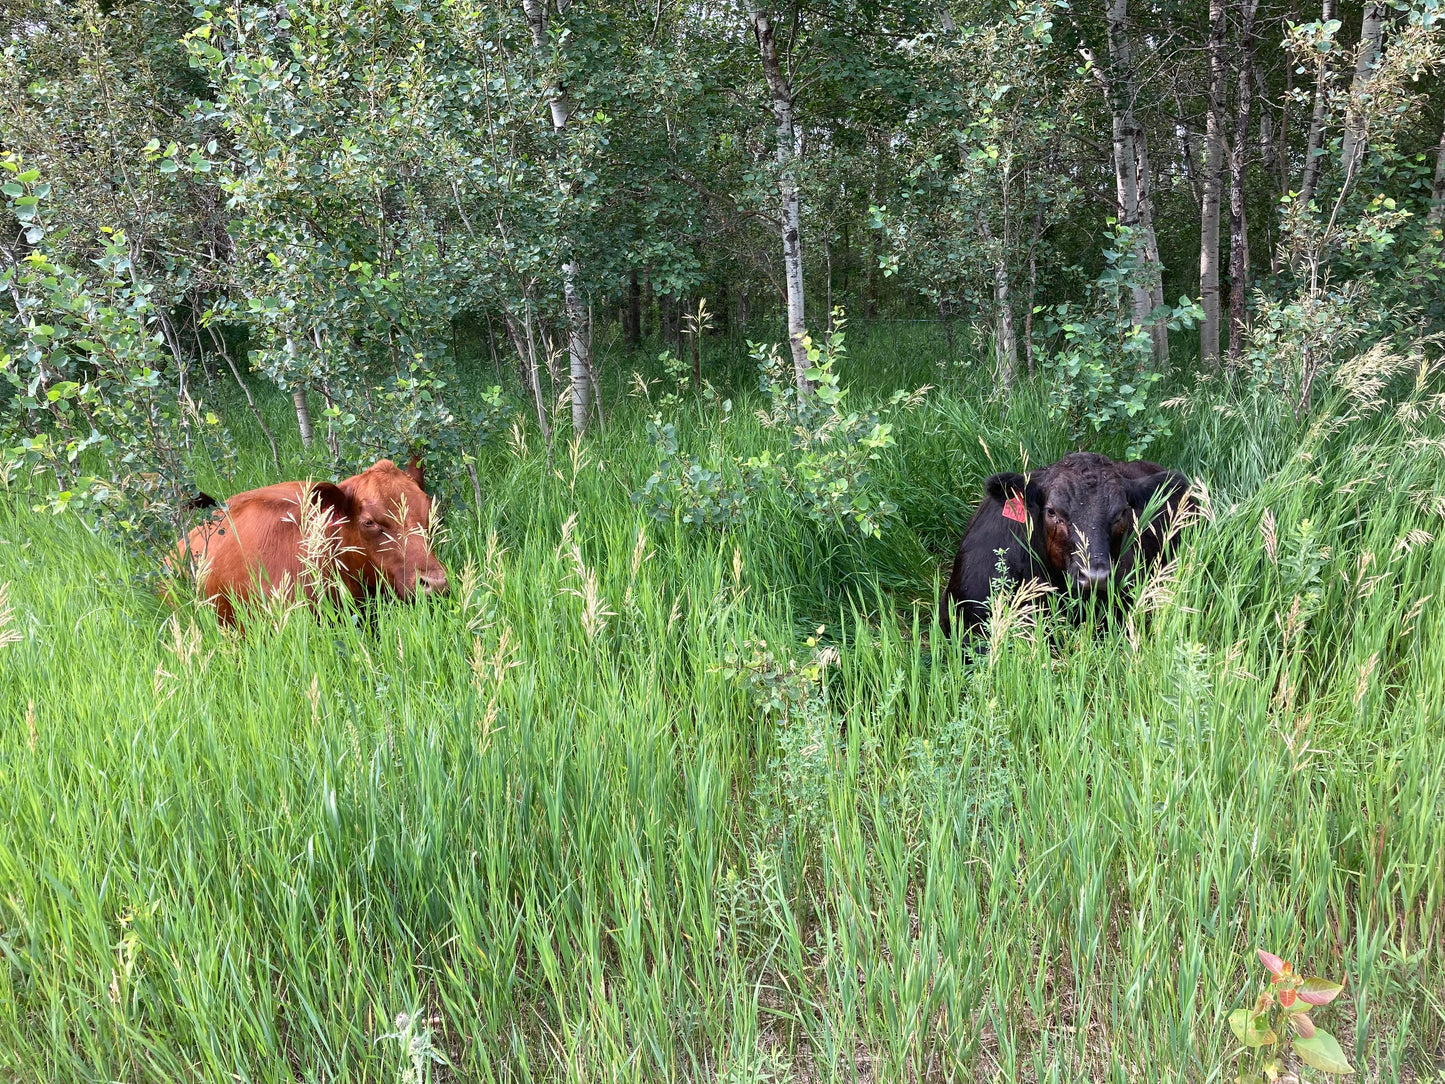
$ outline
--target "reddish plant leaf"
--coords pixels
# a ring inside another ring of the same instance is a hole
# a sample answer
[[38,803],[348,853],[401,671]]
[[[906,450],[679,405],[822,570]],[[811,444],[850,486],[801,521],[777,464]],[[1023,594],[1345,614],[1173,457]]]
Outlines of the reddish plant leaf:
[[1257,949],[1257,953],[1260,960],[1270,973],[1278,977],[1283,975],[1285,966],[1284,961],[1279,957],[1262,949]]
[[1280,991],[1278,997],[1280,1005],[1288,1010],[1296,1001],[1297,994],[1295,989],[1286,987]]
[[1311,1018],[1302,1012],[1290,1015],[1290,1023],[1301,1038],[1309,1039],[1316,1034],[1316,1028]]
[[1344,988],[1343,984],[1339,984],[1316,977],[1310,977],[1305,979],[1298,992],[1300,999],[1311,1005],[1325,1005],[1332,1001]]

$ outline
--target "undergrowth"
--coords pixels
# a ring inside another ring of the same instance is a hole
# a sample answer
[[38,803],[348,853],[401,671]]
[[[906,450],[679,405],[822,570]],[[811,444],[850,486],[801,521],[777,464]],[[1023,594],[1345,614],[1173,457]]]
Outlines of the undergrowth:
[[[855,348],[857,391],[938,383],[874,465],[873,483],[897,506],[880,538],[857,537],[782,504],[725,530],[657,520],[629,500],[657,466],[640,403],[617,402],[605,435],[550,457],[530,430],[478,451],[482,504],[452,503],[440,548],[455,585],[449,598],[380,607],[370,622],[274,608],[237,640],[192,600],[170,606],[135,582],[129,558],[70,518],[32,511],[13,481],[0,508],[0,859],[0,1078],[22,1081],[779,1080],[1206,1080],[1235,1064],[1228,1014],[1252,1001],[1257,947],[1347,983],[1331,1032],[1368,1079],[1432,1079],[1445,1031],[1445,608],[1445,500],[1438,421],[1343,398],[1296,425],[1287,406],[1195,392],[1154,457],[1204,482],[1207,513],[1132,623],[1091,634],[1041,615],[1044,636],[1005,636],[980,660],[931,630],[937,584],[987,472],[1059,454],[1042,390],[1024,385],[1008,409],[935,367],[931,343],[905,353]],[[742,395],[731,412],[704,403],[676,415],[680,447],[751,455],[767,435]],[[276,478],[240,412],[228,419],[243,453],[221,478],[196,467],[204,489],[232,493]],[[282,476],[309,469],[292,447]]]

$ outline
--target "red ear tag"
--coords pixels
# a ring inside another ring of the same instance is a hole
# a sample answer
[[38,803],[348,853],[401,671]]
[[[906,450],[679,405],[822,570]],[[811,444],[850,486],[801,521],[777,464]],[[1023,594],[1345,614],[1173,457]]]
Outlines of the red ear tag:
[[1004,505],[1003,514],[1005,518],[1021,523],[1027,522],[1027,518],[1022,495],[1014,494]]

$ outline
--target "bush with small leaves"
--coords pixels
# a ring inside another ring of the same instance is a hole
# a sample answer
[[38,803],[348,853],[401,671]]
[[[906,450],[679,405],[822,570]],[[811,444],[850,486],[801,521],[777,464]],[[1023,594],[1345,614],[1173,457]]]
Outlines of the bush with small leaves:
[[[767,427],[787,431],[790,443],[788,453],[778,459],[777,472],[784,491],[815,521],[840,525],[845,532],[867,537],[877,536],[897,507],[875,488],[871,467],[883,450],[894,445],[893,424],[883,420],[883,412],[852,413],[845,408],[848,389],[842,386],[836,365],[846,355],[844,310],[835,307],[832,330],[821,343],[805,336],[809,367],[806,374],[814,390],[800,395],[776,346],[749,343],[752,357],[760,371],[762,389],[771,407],[760,416]],[[885,409],[918,405],[928,388],[912,393],[893,391]]]
[[[805,335],[811,390],[800,394],[792,378],[791,359],[784,360],[776,344],[748,343],[769,408],[758,413],[765,428],[787,434],[788,447],[745,458],[718,454],[716,470],[704,467],[698,457],[680,453],[674,426],[656,414],[649,424],[649,438],[659,453],[658,468],[632,499],[657,518],[725,529],[747,518],[753,501],[770,487],[817,523],[837,525],[850,535],[877,537],[897,507],[876,489],[870,466],[894,442],[892,422],[883,421],[882,412],[849,412],[844,405],[848,394],[835,367],[845,354],[843,310],[834,309],[834,329],[822,344]],[[884,409],[915,406],[927,388],[911,394],[895,390]],[[666,353],[661,360],[682,389],[681,371]],[[662,405],[676,404],[678,396],[666,395]],[[731,401],[723,402],[724,415],[731,410]]]
[[1165,374],[1153,368],[1151,326],[1162,319],[1172,331],[1191,327],[1203,315],[1200,306],[1183,296],[1175,307],[1160,305],[1144,323],[1135,323],[1130,306],[1131,289],[1147,276],[1137,240],[1128,227],[1117,227],[1105,254],[1106,268],[1090,286],[1085,304],[1063,303],[1045,311],[1041,325],[1046,336],[1062,335],[1064,347],[1048,358],[1050,414],[1067,425],[1070,439],[1082,445],[1092,436],[1119,434],[1128,438],[1128,458],[1138,458],[1150,445],[1169,434],[1170,427],[1153,391]]
[[685,524],[723,529],[735,526],[747,519],[754,505],[752,496],[762,489],[770,462],[764,457],[742,462],[723,457],[718,469],[706,468],[699,457],[681,452],[673,423],[663,423],[660,413],[647,422],[648,438],[659,454],[657,468],[640,490],[632,494],[632,502],[645,508],[655,520],[666,522],[674,519]]
[[5,203],[23,231],[29,252],[0,271],[0,288],[14,307],[0,311],[0,476],[27,476],[30,492],[56,514],[74,506],[126,543],[148,550],[168,550],[186,526],[195,492],[191,463],[204,449],[213,459],[229,455],[229,442],[218,417],[195,401],[186,383],[185,360],[166,347],[151,289],[134,268],[129,240],[123,231],[102,231],[90,269],[72,266],[51,249],[50,186],[12,153],[0,157]]

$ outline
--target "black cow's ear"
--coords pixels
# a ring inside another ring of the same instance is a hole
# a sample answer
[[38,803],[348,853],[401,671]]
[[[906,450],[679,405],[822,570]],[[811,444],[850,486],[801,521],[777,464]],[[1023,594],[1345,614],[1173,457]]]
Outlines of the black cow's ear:
[[424,466],[418,457],[413,454],[405,469],[404,473],[412,479],[418,487],[425,491],[425,477]]
[[1046,489],[1039,481],[1037,475],[1030,475],[1028,479],[1025,491],[1025,501],[1029,508],[1036,511],[1042,510],[1047,496]]
[[1026,487],[1026,480],[1024,476],[1015,472],[1002,472],[993,475],[986,480],[985,487],[987,494],[992,498],[1003,502],[1015,495],[1024,492]]
[[1177,503],[1189,486],[1188,478],[1179,471],[1169,470],[1162,470],[1151,475],[1126,481],[1124,488],[1126,497],[1132,507],[1142,513],[1156,493],[1161,497],[1157,507],[1162,508]]
[[335,519],[348,519],[352,516],[354,503],[350,494],[339,485],[328,482],[318,482],[311,485],[311,502],[321,509],[330,511]]

